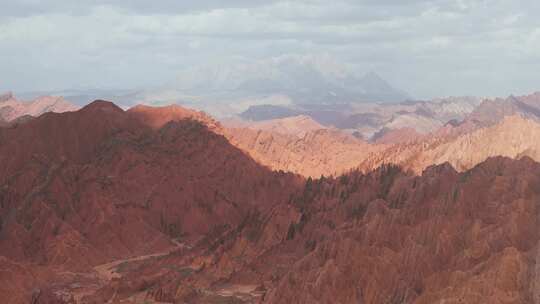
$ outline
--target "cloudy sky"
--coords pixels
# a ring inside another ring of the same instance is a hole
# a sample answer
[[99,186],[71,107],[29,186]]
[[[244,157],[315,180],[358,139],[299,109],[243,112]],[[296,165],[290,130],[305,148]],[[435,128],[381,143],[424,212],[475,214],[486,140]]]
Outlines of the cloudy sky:
[[83,88],[146,88],[159,86],[178,79],[180,71],[204,64],[266,59],[286,55],[331,57],[359,73],[375,71],[396,86],[419,98],[454,95],[499,96],[532,92],[540,89],[540,0],[311,0],[281,1],[263,0],[165,0],[157,1],[135,0],[0,0],[0,90],[26,91]]

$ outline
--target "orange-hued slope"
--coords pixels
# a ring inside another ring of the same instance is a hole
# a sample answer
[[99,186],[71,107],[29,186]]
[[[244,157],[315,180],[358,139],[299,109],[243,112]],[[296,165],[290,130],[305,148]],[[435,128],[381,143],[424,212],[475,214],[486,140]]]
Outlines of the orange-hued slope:
[[362,163],[361,168],[368,170],[375,168],[385,163],[396,164],[419,173],[430,165],[448,162],[460,172],[471,168],[490,157],[497,156],[504,156],[512,158],[518,158],[522,156],[528,156],[540,162],[540,123],[516,115],[505,117],[497,124],[456,136],[433,136],[421,142],[392,146],[380,153],[370,155],[370,157]]
[[371,145],[339,130],[325,129],[310,131],[300,136],[290,135],[267,131],[244,128],[245,129],[226,129],[226,135],[231,143],[250,154],[257,161],[275,170],[282,170],[297,173],[307,177],[316,177],[342,174],[356,167],[371,153],[382,148],[378,145]]
[[[138,106],[129,110],[130,115],[135,116],[154,128],[160,127],[169,120],[178,120],[189,118],[197,120],[206,125],[215,132],[224,135],[231,143],[247,153],[261,164],[273,169],[297,173],[307,177],[338,175],[353,169],[372,170],[384,164],[395,164],[419,174],[430,165],[448,162],[459,171],[469,169],[491,156],[503,156],[517,158],[526,155],[540,162],[540,122],[518,115],[502,116],[498,122],[492,123],[485,127],[469,126],[467,121],[456,127],[446,126],[433,134],[408,140],[394,144],[370,144],[338,130],[325,128],[317,129],[307,128],[303,130],[298,121],[306,121],[301,117],[274,120],[256,125],[246,126],[242,128],[224,127],[206,114],[176,106],[158,108]],[[391,136],[411,137],[397,133]],[[152,122],[144,116],[154,117]]]
[[224,125],[229,128],[247,128],[255,130],[261,130],[276,133],[292,135],[300,137],[311,131],[315,131],[328,128],[313,120],[311,117],[304,115],[299,115],[285,118],[260,121],[248,121],[234,120],[224,121]]

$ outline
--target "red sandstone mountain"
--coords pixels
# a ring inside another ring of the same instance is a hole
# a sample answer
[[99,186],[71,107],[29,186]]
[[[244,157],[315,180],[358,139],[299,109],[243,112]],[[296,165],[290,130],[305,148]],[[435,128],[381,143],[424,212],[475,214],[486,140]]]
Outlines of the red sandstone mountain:
[[242,128],[224,127],[205,113],[196,111],[174,105],[165,107],[136,106],[128,110],[129,115],[136,118],[155,129],[159,128],[170,121],[177,121],[185,119],[193,119],[202,123],[215,133],[222,134],[234,145],[247,153],[261,164],[275,170],[282,170],[307,176],[316,177],[340,174],[356,167],[367,157],[368,153],[382,149],[381,147],[370,145],[339,130],[325,129],[306,117],[296,117],[263,122],[252,125],[241,124]]
[[[325,183],[313,189],[315,200],[305,205],[302,215],[305,220],[293,221],[295,233],[280,245],[283,251],[294,246],[289,243],[304,244],[304,253],[285,270],[283,276],[267,287],[269,291],[265,297],[265,303],[507,303],[532,303],[537,296],[533,288],[537,279],[535,273],[538,256],[537,211],[539,195],[537,184],[540,180],[540,167],[529,159],[517,162],[499,158],[489,160],[469,172],[458,174],[448,166],[434,167],[420,177],[410,177],[390,167],[365,176],[350,176],[349,181],[342,183],[345,196],[344,200],[326,198],[326,192],[334,185]],[[254,259],[253,264],[262,263],[261,259]]]
[[251,212],[265,212],[275,204],[287,200],[298,178],[293,176],[273,173],[260,166],[236,148],[230,145],[224,137],[214,133],[197,121],[187,120],[166,123],[155,129],[159,116],[141,120],[139,115],[125,112],[111,103],[97,101],[76,112],[59,114],[48,113],[15,128],[0,128],[0,217],[1,221],[0,240],[0,283],[0,297],[10,303],[29,303],[34,289],[40,291],[35,297],[46,299],[51,293],[61,298],[68,293],[76,300],[102,285],[107,276],[93,267],[115,260],[163,252],[183,242],[189,243],[210,234],[238,226]]
[[379,153],[372,154],[359,166],[367,171],[378,167],[383,164],[396,164],[419,173],[426,168],[434,164],[440,164],[448,162],[455,168],[460,171],[469,169],[491,157],[498,156],[504,156],[512,158],[518,158],[522,156],[528,156],[540,162],[540,124],[535,121],[518,116],[505,116],[501,122],[493,126],[479,129],[457,136],[435,136],[419,142],[392,146]]
[[16,99],[11,92],[0,96],[0,118],[9,122],[21,117],[28,116],[36,117],[48,112],[55,112],[59,113],[63,112],[74,111],[78,109],[78,107],[70,103],[61,97],[44,96],[36,98],[37,99],[27,102]]
[[500,157],[490,159],[466,172],[460,174],[447,164],[431,167],[420,176],[408,174],[393,166],[386,166],[365,175],[356,171],[336,179],[308,180],[303,188],[287,202],[276,205],[266,213],[251,214],[241,225],[222,234],[217,238],[154,260],[121,268],[121,277],[88,298],[97,303],[113,298],[119,303],[140,303],[153,300],[166,303],[462,303],[533,303],[536,298],[539,228],[538,214],[540,165],[527,158],[518,161]]
[[325,129],[307,132],[301,136],[289,135],[268,131],[245,129],[226,129],[226,137],[236,146],[245,151],[257,161],[275,170],[282,170],[297,173],[307,177],[316,177],[342,174],[358,166],[371,153],[381,150],[381,146],[371,145],[361,140],[337,130]]
[[[365,173],[355,171],[336,178],[307,179],[266,169],[228,142],[222,132],[234,141],[234,135],[252,139],[256,146],[245,150],[251,154],[273,152],[266,155],[315,155],[307,159],[282,158],[285,164],[309,164],[292,170],[309,172],[309,165],[328,171],[335,170],[342,160],[355,163],[373,149],[371,145],[328,130],[315,131],[287,141],[271,132],[242,129],[246,134],[232,135],[204,114],[176,107],[162,108],[139,107],[125,112],[111,103],[98,101],[74,113],[48,113],[12,128],[0,128],[0,297],[10,303],[434,303],[530,303],[537,299],[535,270],[538,263],[538,214],[540,165],[524,155],[537,157],[540,128],[536,122],[518,117],[509,117],[499,124],[467,134],[391,146],[371,154],[365,168],[388,162],[402,164],[409,172],[389,164]],[[499,154],[521,159],[487,158]],[[462,174],[443,161],[451,162]]]
[[[325,129],[301,132],[296,119],[275,120],[271,122],[262,123],[260,127],[264,129],[268,126],[281,126],[282,131],[287,126],[290,134],[276,133],[276,128],[271,127],[267,130],[253,130],[254,126],[243,128],[225,128],[205,114],[176,106],[157,108],[139,106],[128,111],[132,114],[154,127],[159,127],[169,120],[180,120],[186,118],[193,118],[209,126],[214,131],[225,135],[231,143],[247,153],[260,163],[274,170],[283,170],[313,177],[337,175],[359,167],[365,170],[372,170],[385,163],[396,164],[419,173],[430,165],[449,162],[457,169],[461,171],[468,169],[492,156],[506,156],[514,158],[527,155],[540,162],[540,147],[536,147],[540,134],[540,127],[536,122],[515,116],[500,116],[501,122],[493,125],[496,121],[489,123],[487,127],[481,128],[469,119],[459,123],[449,123],[434,134],[427,136],[422,136],[411,129],[399,130],[389,130],[377,138],[377,143],[383,143],[387,145],[369,144],[337,130]],[[150,122],[144,115],[151,117],[156,121]]]
[[214,130],[220,128],[219,123],[202,111],[197,111],[189,109],[176,105],[172,105],[160,107],[154,107],[143,105],[138,105],[128,110],[129,115],[133,117],[154,129],[158,129],[171,121],[179,121],[188,119],[198,121],[207,126],[209,129]]
[[260,163],[272,169],[297,173],[307,177],[317,177],[341,174],[357,166],[370,152],[375,151],[381,147],[371,145],[339,130],[326,128],[319,124],[309,117],[303,115],[291,117],[257,122],[225,123],[228,128],[224,129],[224,133],[231,143],[243,150]]
[[[300,127],[306,120],[301,117],[282,119],[264,122],[257,126],[263,130],[253,130],[256,126],[240,128],[225,128],[204,113],[191,110],[176,106],[157,108],[138,106],[128,112],[154,127],[159,127],[169,120],[180,120],[186,118],[195,119],[207,125],[215,132],[224,134],[231,143],[247,153],[260,163],[272,169],[292,172],[313,177],[337,175],[359,167],[364,170],[371,170],[388,163],[399,165],[419,173],[430,165],[450,162],[459,172],[468,169],[492,156],[505,156],[513,158],[527,155],[540,162],[540,149],[536,143],[540,142],[540,125],[534,121],[516,116],[507,116],[510,112],[501,114],[496,120],[488,123],[485,119],[481,120],[487,126],[482,128],[470,118],[462,122],[451,122],[432,135],[422,136],[411,129],[388,130],[376,137],[376,144],[369,144],[337,130],[325,129],[302,131]],[[528,100],[529,104],[534,104],[536,94],[519,99]],[[151,123],[144,115],[155,118]],[[480,107],[488,107],[486,100]],[[276,132],[277,129],[289,131]],[[307,121],[306,125],[314,126]],[[485,109],[479,112],[487,113]],[[479,118],[478,114],[472,116]]]

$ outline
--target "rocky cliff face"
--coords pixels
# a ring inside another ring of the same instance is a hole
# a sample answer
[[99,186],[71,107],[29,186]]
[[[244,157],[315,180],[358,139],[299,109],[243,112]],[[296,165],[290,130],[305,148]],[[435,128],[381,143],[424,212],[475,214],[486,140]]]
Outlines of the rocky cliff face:
[[[296,222],[296,232],[289,242],[304,243],[306,249],[265,296],[264,303],[514,303],[533,303],[536,296],[538,245],[537,217],[539,192],[535,185],[539,180],[540,167],[529,159],[519,161],[497,158],[483,163],[471,170],[460,174],[447,165],[429,168],[421,177],[413,177],[389,167],[364,176],[350,176],[344,187],[345,199],[327,199],[327,185],[316,188],[315,200],[304,205],[304,222]],[[327,228],[320,224],[326,221],[334,223]],[[282,249],[287,246],[284,240]]]
[[283,170],[297,173],[307,177],[317,177],[341,174],[359,165],[361,161],[365,159],[369,153],[379,150],[382,146],[371,145],[350,135],[344,133],[338,130],[324,129],[306,132],[303,136],[287,135],[274,132],[244,128],[245,129],[226,129],[226,136],[232,144],[247,152],[257,161],[275,170]]
[[453,125],[449,124],[433,134],[422,136],[411,129],[389,130],[377,136],[376,144],[370,144],[338,131],[328,129],[308,132],[303,136],[285,135],[273,132],[247,129],[229,129],[225,131],[227,137],[235,145],[248,153],[259,162],[273,169],[293,172],[306,176],[316,177],[341,174],[355,168],[370,171],[384,164],[395,164],[419,174],[430,165],[448,162],[459,171],[467,170],[490,157],[501,156],[516,158],[526,155],[540,162],[540,124],[534,119],[525,118],[519,115],[501,116],[501,121],[482,128],[475,124],[467,121]]
[[[237,227],[205,245],[164,257],[152,264],[139,264],[126,271],[121,279],[100,290],[93,299],[106,299],[115,293],[119,299],[133,300],[136,293],[142,298],[166,302],[206,303],[236,302],[243,303],[531,303],[537,298],[538,222],[540,166],[529,158],[514,160],[499,157],[492,158],[468,171],[460,174],[447,164],[431,167],[418,177],[393,166],[385,166],[367,174],[354,172],[335,179],[307,180],[304,187],[283,204],[276,205],[266,213],[251,214]],[[139,287],[144,283],[147,289],[141,293]]]
[[219,132],[221,128],[220,124],[207,114],[201,111],[197,111],[189,109],[176,105],[172,105],[161,107],[154,107],[142,105],[138,105],[131,108],[127,111],[129,115],[149,126],[154,129],[158,129],[162,127],[166,124],[172,121],[193,120],[201,123],[211,130]]
[[[537,122],[518,116],[507,116],[501,123],[465,134],[454,134],[390,146],[374,146],[332,130],[309,131],[302,137],[252,129],[228,130],[204,114],[177,107],[154,108],[138,107],[126,112],[109,102],[97,101],[76,112],[46,114],[9,128],[0,128],[0,297],[10,303],[416,303],[533,303],[540,300],[537,269],[540,262],[539,234],[540,170],[538,147],[540,128]],[[254,160],[311,176],[327,175],[319,180],[269,170]],[[350,171],[351,164],[366,158],[359,170]],[[329,178],[330,171],[344,175]]]
[[235,227],[251,212],[267,210],[277,203],[286,200],[300,179],[291,175],[273,173],[257,164],[238,149],[230,145],[224,137],[208,130],[206,126],[190,119],[167,123],[157,129],[155,123],[161,117],[151,117],[147,120],[123,111],[112,103],[97,101],[76,112],[59,114],[48,113],[17,127],[0,129],[0,252],[2,252],[0,281],[4,283],[0,291],[2,298],[11,303],[29,303],[34,287],[50,294],[62,295],[66,290],[59,288],[71,284],[98,286],[103,283],[103,272],[96,271],[93,267],[111,261],[161,252],[175,247],[179,240],[195,240],[212,232]]
[[[493,121],[467,119],[461,122],[451,121],[435,133],[428,135],[420,135],[412,129],[389,129],[376,136],[376,143],[365,142],[338,130],[310,128],[312,120],[296,117],[256,123],[252,125],[242,125],[242,128],[224,127],[204,113],[173,106],[161,108],[137,107],[127,111],[155,128],[170,120],[195,119],[208,126],[216,133],[224,134],[231,143],[247,153],[261,164],[275,170],[289,171],[308,177],[339,175],[357,167],[367,171],[375,169],[383,164],[395,164],[419,173],[430,165],[448,162],[459,171],[469,169],[491,156],[504,156],[515,158],[526,155],[536,160],[540,160],[537,144],[540,134],[540,126],[534,118],[524,118],[524,114],[512,115],[508,111],[492,117]],[[157,120],[151,122],[144,118],[144,112]],[[488,106],[486,101],[481,107]],[[470,117],[480,117],[476,114]]]

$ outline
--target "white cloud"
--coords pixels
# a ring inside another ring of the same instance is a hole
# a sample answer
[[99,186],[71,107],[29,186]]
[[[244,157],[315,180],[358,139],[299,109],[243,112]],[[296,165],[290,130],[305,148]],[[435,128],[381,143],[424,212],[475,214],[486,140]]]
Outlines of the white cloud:
[[256,60],[290,54],[327,54],[349,64],[360,72],[374,70],[417,97],[466,94],[495,95],[540,89],[540,85],[531,79],[538,67],[539,32],[540,24],[534,13],[540,8],[537,0],[373,0],[355,1],[351,0],[257,1],[238,0],[232,1],[165,1],[160,4],[139,0],[135,1],[85,0],[76,2],[65,0],[14,0],[2,9],[0,23],[0,69],[13,72],[0,82],[0,90],[56,89],[77,86],[141,87],[158,85],[175,79],[177,71],[205,63],[241,58]]

